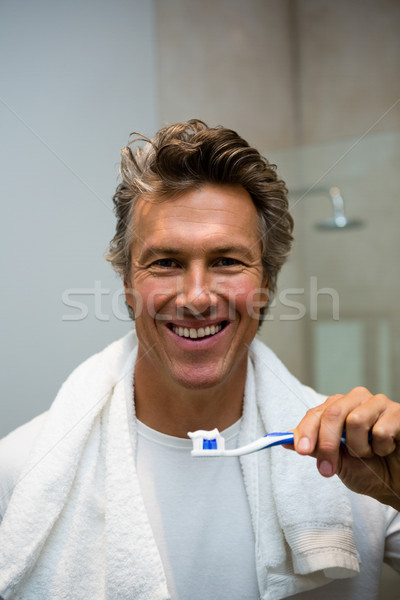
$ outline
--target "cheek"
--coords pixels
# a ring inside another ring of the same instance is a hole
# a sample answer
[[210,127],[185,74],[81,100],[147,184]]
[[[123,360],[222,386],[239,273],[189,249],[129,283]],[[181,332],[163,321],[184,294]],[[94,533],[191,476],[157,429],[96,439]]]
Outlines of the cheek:
[[149,278],[140,280],[134,281],[134,287],[132,299],[135,304],[134,310],[137,318],[141,315],[149,316],[154,319],[165,308],[169,301],[176,296],[177,282],[166,278]]
[[244,317],[258,320],[260,315],[260,310],[266,303],[268,299],[268,293],[266,287],[262,287],[263,284],[257,278],[247,277],[241,277],[233,281],[219,289],[224,296],[228,299],[230,306]]

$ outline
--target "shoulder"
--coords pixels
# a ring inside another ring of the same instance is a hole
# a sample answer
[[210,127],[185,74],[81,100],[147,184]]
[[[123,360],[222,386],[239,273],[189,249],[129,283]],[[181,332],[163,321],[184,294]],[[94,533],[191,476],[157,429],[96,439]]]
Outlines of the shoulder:
[[19,427],[0,440],[0,520],[1,520],[20,474],[29,457],[30,453],[38,434],[42,427],[48,413],[46,412],[41,414],[25,424]]

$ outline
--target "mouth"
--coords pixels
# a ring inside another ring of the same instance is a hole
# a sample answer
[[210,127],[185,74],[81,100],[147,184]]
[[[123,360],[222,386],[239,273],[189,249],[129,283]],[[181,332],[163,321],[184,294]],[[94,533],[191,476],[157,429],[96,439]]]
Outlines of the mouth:
[[213,337],[221,331],[228,325],[228,321],[221,321],[219,323],[202,327],[184,327],[175,325],[171,323],[167,325],[171,331],[180,337],[187,338],[195,340]]

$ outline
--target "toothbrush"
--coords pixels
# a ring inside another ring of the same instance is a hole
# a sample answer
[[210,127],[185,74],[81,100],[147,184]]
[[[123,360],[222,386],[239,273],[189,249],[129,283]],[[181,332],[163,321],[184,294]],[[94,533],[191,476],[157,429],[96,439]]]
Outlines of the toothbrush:
[[[290,432],[278,432],[270,433],[244,446],[234,449],[225,449],[225,440],[217,428],[209,431],[204,430],[200,430],[193,432],[188,432],[188,436],[193,440],[193,448],[190,454],[195,457],[208,456],[241,456],[259,451],[273,446],[286,444],[290,445],[294,443],[294,434]],[[341,439],[341,444],[345,444],[346,440],[346,433],[344,430]],[[370,432],[369,437],[369,441],[373,440]]]

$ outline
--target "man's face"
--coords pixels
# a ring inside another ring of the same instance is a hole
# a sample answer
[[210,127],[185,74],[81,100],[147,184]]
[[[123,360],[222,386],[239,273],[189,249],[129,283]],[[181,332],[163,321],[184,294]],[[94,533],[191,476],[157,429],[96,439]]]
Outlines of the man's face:
[[247,359],[247,350],[258,329],[259,308],[266,303],[268,295],[262,267],[261,244],[258,233],[258,216],[250,195],[240,186],[227,186],[206,184],[200,189],[187,191],[178,198],[151,202],[140,199],[135,211],[135,238],[131,248],[131,266],[129,278],[125,284],[127,301],[136,314],[136,330],[139,342],[138,358],[149,375],[157,378],[167,385],[172,381],[187,388],[205,389],[222,383],[241,368]]

